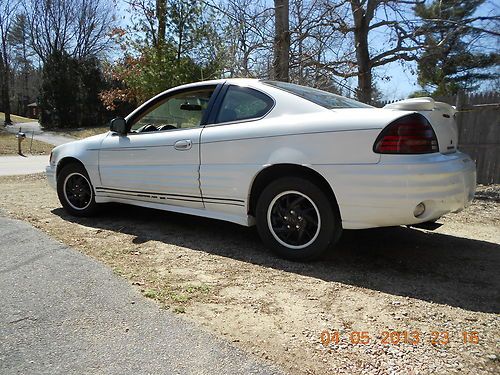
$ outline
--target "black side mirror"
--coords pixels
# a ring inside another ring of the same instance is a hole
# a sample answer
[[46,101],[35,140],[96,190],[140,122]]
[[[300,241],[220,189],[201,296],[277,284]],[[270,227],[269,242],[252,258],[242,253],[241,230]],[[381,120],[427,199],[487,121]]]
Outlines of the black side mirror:
[[127,134],[127,128],[126,121],[124,118],[120,117],[115,117],[117,118],[112,119],[110,123],[110,130],[117,133],[121,135],[123,135]]

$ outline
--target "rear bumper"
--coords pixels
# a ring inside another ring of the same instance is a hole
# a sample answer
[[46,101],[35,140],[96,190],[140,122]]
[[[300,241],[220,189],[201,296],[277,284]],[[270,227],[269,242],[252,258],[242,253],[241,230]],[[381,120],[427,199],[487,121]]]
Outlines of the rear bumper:
[[47,180],[50,186],[55,190],[57,189],[56,176],[56,166],[54,165],[50,165],[46,167],[46,174]]
[[[338,166],[322,172],[328,177],[337,198],[341,214],[343,226],[346,230],[420,223],[436,219],[447,213],[460,211],[469,205],[474,196],[476,185],[476,170],[474,161],[466,154],[458,152],[447,155],[438,154],[405,156],[383,155],[379,163],[370,165]],[[414,209],[420,202],[425,204],[425,212],[418,217],[414,217]]]

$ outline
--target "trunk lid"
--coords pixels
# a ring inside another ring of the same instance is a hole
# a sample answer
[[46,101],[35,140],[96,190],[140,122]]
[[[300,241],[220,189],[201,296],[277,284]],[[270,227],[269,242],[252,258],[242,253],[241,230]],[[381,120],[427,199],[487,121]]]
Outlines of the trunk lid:
[[437,102],[433,99],[429,97],[416,98],[408,99],[386,105],[383,107],[387,109],[411,111],[420,113],[429,121],[435,132],[438,140],[439,148],[439,152],[445,154],[457,152],[458,140],[458,131],[455,118],[456,111],[454,107],[446,103],[441,102]]

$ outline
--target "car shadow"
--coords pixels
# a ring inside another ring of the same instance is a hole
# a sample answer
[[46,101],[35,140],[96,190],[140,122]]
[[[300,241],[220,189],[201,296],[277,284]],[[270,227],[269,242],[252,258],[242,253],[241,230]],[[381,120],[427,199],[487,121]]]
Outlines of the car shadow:
[[133,243],[140,244],[152,240],[214,254],[319,279],[357,286],[399,296],[406,296],[431,302],[459,307],[467,310],[494,313],[500,313],[500,245],[484,241],[469,239],[403,227],[399,227],[346,231],[334,250],[317,261],[307,263],[291,262],[279,258],[265,248],[258,236],[256,230],[225,222],[186,215],[118,204],[109,204],[97,218],[79,218],[68,215],[61,207],[51,211],[65,220],[89,227],[121,232],[134,236]]

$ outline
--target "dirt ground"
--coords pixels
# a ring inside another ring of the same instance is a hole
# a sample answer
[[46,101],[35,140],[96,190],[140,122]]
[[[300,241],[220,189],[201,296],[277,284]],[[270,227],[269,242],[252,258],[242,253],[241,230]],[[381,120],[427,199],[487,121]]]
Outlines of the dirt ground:
[[[28,221],[57,239],[103,262],[142,291],[145,296],[157,300],[162,308],[170,309],[199,324],[205,329],[224,336],[243,349],[279,365],[290,374],[500,374],[500,185],[479,188],[478,197],[468,209],[458,214],[450,214],[440,220],[443,225],[434,231],[402,227],[355,231],[345,231],[336,251],[313,263],[293,263],[276,258],[261,243],[255,230],[223,222],[121,205],[106,205],[97,218],[83,219],[70,217],[62,209],[55,194],[41,175],[0,178],[0,208],[5,214]],[[323,346],[320,335],[326,330],[332,339],[339,332],[339,342]],[[398,343],[406,335],[412,340]]]

